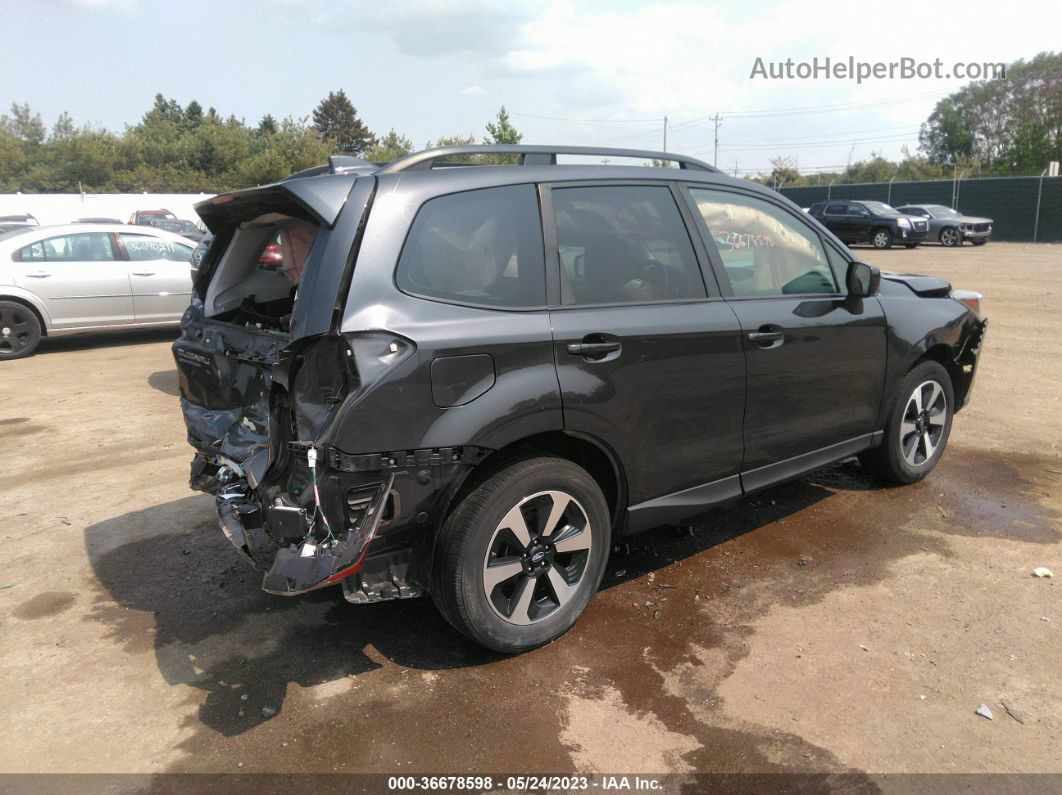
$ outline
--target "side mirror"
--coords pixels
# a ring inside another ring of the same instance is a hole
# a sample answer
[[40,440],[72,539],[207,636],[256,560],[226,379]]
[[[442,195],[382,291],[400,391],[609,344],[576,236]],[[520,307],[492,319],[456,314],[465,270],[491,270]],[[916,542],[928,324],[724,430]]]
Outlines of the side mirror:
[[848,267],[846,278],[846,285],[850,296],[862,298],[877,295],[880,285],[880,272],[878,268],[859,262],[851,262]]

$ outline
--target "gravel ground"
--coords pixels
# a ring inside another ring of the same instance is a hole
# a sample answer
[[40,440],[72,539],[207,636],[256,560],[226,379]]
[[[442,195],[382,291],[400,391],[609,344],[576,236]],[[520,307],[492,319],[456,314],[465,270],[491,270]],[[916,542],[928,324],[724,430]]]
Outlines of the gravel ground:
[[[0,366],[0,499],[7,521],[0,542],[0,710],[7,739],[0,746],[0,771],[9,772],[643,772],[807,772],[862,775],[913,772],[1062,772],[1062,613],[1058,580],[1031,576],[1038,565],[1062,575],[1062,404],[1062,247],[994,243],[982,248],[860,251],[867,261],[887,268],[937,274],[985,294],[990,326],[971,405],[956,419],[947,455],[929,479],[910,488],[882,489],[848,461],[701,518],[691,536],[663,528],[635,538],[630,554],[612,558],[602,591],[576,627],[557,643],[516,658],[485,653],[450,631],[427,599],[355,608],[335,589],[292,600],[266,595],[217,530],[211,498],[186,490],[188,460],[167,331],[48,341],[36,357]],[[992,708],[993,721],[974,714],[982,702]]]

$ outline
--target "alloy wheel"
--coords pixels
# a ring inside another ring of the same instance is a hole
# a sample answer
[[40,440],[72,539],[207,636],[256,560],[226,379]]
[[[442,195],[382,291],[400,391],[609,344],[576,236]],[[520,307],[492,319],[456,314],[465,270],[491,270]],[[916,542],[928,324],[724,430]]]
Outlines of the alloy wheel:
[[952,227],[946,227],[941,231],[940,238],[942,245],[949,247],[958,245],[960,241],[959,231]]
[[33,337],[33,320],[29,314],[29,310],[14,307],[10,308],[0,307],[0,356],[8,356],[19,353],[28,345]]
[[911,467],[920,467],[931,459],[938,448],[944,433],[947,417],[947,400],[943,389],[937,381],[929,380],[917,386],[909,398],[900,425],[900,446],[904,458]]
[[885,231],[880,231],[875,234],[873,242],[875,247],[880,248],[886,248],[889,244],[889,234]]
[[586,572],[591,550],[592,535],[587,513],[577,499],[566,492],[552,490],[535,493],[524,498],[503,517],[492,535],[483,564],[483,589],[492,610],[505,621],[519,625],[529,625],[545,619],[569,602],[576,593]]

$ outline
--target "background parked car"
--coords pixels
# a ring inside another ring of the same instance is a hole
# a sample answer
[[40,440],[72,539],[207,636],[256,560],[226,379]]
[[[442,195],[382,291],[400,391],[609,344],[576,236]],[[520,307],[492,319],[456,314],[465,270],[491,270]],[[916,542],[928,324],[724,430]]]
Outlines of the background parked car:
[[191,264],[193,273],[197,272],[204,256],[214,238],[213,234],[206,232],[193,251],[191,259]]
[[32,355],[43,335],[56,336],[83,331],[178,323],[191,298],[191,242],[177,235],[146,226],[132,230],[124,225],[73,224],[22,229],[0,233],[0,360]]
[[0,233],[12,230],[28,227],[35,227],[39,225],[38,220],[33,216],[26,213],[21,215],[14,215],[0,216]]
[[133,212],[127,224],[134,225],[150,225],[150,220],[162,219],[177,220],[177,216],[171,211],[164,209],[156,210],[138,210]]
[[968,240],[975,245],[984,245],[991,238],[993,220],[988,218],[967,216],[952,208],[943,205],[931,204],[919,204],[900,207],[898,211],[914,217],[926,219],[929,225],[929,239],[938,241],[945,247],[961,246],[964,240]]
[[924,219],[907,216],[883,202],[864,200],[859,201],[846,200],[820,201],[811,206],[809,213],[847,244],[869,242],[877,249],[887,249],[897,242],[908,248],[914,248],[926,239],[928,234],[928,222]]
[[148,225],[160,229],[180,235],[185,238],[197,243],[203,239],[204,234],[192,221],[180,219],[172,219],[154,218],[148,220]]

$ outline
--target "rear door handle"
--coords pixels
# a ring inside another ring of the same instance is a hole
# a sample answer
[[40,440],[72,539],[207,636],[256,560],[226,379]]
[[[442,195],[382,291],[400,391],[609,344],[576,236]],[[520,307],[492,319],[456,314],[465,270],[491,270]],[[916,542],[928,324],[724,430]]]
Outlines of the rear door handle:
[[567,352],[572,355],[577,356],[598,356],[619,351],[621,348],[621,343],[617,341],[609,341],[605,342],[595,342],[573,343],[567,345]]
[[50,272],[42,271],[38,271],[34,272],[26,273],[26,277],[37,278],[46,278],[52,275]]
[[141,276],[151,276],[155,275],[155,272],[149,271],[136,271],[131,273],[132,275]]

